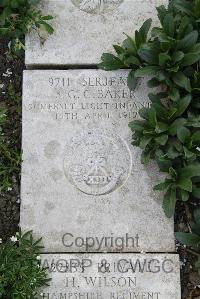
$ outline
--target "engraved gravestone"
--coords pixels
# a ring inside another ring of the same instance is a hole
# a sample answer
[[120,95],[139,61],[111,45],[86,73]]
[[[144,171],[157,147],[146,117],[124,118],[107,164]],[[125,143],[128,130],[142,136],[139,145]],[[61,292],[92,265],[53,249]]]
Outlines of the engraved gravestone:
[[149,91],[144,80],[139,81],[136,91],[130,91],[127,86],[127,77],[128,71],[106,72],[98,70],[39,70],[37,71],[25,71],[24,76],[23,105],[23,152],[22,185],[21,226],[24,231],[32,229],[38,237],[43,237],[46,252],[94,252],[98,251],[121,252],[170,252],[174,251],[173,220],[166,218],[162,209],[162,194],[153,191],[153,186],[162,180],[162,176],[152,161],[146,169],[140,162],[140,150],[131,145],[131,131],[128,127],[129,122],[139,117],[138,112],[141,107],[148,107],[149,103],[147,95]]
[[[45,299],[181,299],[178,255],[161,253],[175,251],[173,220],[166,218],[162,209],[162,201],[163,195],[153,191],[153,186],[164,178],[152,161],[147,168],[140,163],[141,151],[131,145],[132,134],[128,126],[128,122],[139,118],[138,111],[143,107],[148,107],[150,103],[147,95],[150,91],[146,86],[145,80],[140,80],[135,91],[130,91],[127,86],[128,71],[124,70],[108,73],[98,70],[78,70],[45,70],[25,71],[24,76],[23,103],[23,155],[21,197],[21,227],[23,231],[33,230],[35,237],[42,237],[46,254],[42,254],[42,265],[48,267],[51,280],[49,287],[41,289],[40,298]],[[99,63],[101,53],[112,51],[112,44],[122,43],[124,31],[131,36],[135,29],[139,28],[144,20],[151,17],[156,22],[156,6],[167,4],[168,0],[43,0],[41,6],[45,13],[54,15],[53,25],[55,32],[42,46],[36,33],[32,33],[26,37],[26,63],[28,67],[51,65],[55,66],[70,65],[90,65]],[[157,252],[157,254],[143,254],[143,252]]]
[[160,254],[95,254],[84,255],[78,254],[64,254],[60,255],[56,254],[49,254],[42,257],[42,265],[49,268],[49,274],[52,279],[50,287],[43,289],[41,295],[41,299],[181,299],[179,265],[178,255]]
[[40,40],[36,32],[32,32],[26,39],[26,65],[32,67],[39,65],[87,65],[98,64],[101,56],[103,52],[109,52],[113,51],[112,44],[122,43],[125,38],[124,32],[132,36],[135,30],[141,27],[144,20],[152,17],[154,24],[157,22],[156,11],[156,6],[164,5],[168,5],[168,0],[43,0],[41,6],[45,14],[50,14],[54,16],[52,23],[55,30],[54,34],[48,37],[44,45],[40,45]]

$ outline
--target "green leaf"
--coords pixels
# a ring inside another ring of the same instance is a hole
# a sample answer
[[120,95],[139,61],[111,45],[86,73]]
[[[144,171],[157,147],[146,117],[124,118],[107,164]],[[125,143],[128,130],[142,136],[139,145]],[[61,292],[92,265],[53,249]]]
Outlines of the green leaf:
[[181,72],[177,72],[177,73],[172,76],[174,77],[172,77],[174,82],[179,86],[186,89],[186,90],[190,92],[191,90],[191,86],[189,78],[188,78],[184,75],[185,74]]
[[168,131],[171,136],[175,136],[177,134],[177,130],[184,126],[187,122],[186,119],[182,118],[179,118],[175,120],[170,126]]
[[[150,100],[151,100],[151,103],[152,101],[154,106],[155,104],[160,102],[160,100],[165,98],[167,97],[167,93],[165,92],[161,92],[154,94],[155,93],[151,93],[148,95]],[[164,109],[164,106],[163,107]]]
[[156,190],[161,191],[162,191],[168,188],[172,183],[172,181],[168,179],[165,180],[165,181],[155,186],[154,188],[155,192]]
[[169,173],[171,177],[172,177],[175,181],[177,177],[177,173],[176,170],[172,167],[169,168]]
[[135,73],[134,69],[133,71],[132,69],[129,73],[127,81],[128,86],[130,90],[134,90],[136,88],[137,82],[137,77],[136,79],[134,75]]
[[188,201],[189,197],[189,193],[186,191],[182,189],[181,190],[181,198],[183,202],[184,202]]
[[147,165],[149,163],[150,159],[151,152],[149,151],[143,151],[142,153],[141,160],[142,164]]
[[172,165],[172,164],[171,160],[167,159],[167,157],[161,157],[157,155],[156,156],[156,161],[158,165],[160,170],[163,172],[167,172],[168,170]]
[[[175,66],[167,67],[167,70],[171,72],[172,73],[177,73],[178,72],[180,67],[178,66],[180,65],[173,65]],[[171,85],[170,83],[169,85]]]
[[200,236],[196,235],[197,234],[188,233],[178,232],[177,234],[176,232],[176,237],[180,243],[181,243],[187,246],[192,247],[198,247],[200,244]]
[[196,269],[197,268],[199,276],[200,276],[200,257],[199,257],[197,262],[195,264]]
[[144,107],[140,109],[139,112],[140,117],[146,120],[148,120],[148,113],[149,109]]
[[164,132],[168,131],[169,126],[168,125],[168,124],[160,122],[157,122],[156,129],[155,127],[155,132],[159,134]]
[[184,127],[182,127],[178,129],[177,132],[177,136],[180,141],[184,144],[188,142],[190,138],[191,135],[190,130]]
[[178,89],[176,88],[172,88],[169,92],[169,97],[173,100],[171,101],[175,101],[175,102],[179,100],[180,98],[180,94]]
[[194,30],[196,31],[193,31],[185,36],[182,40],[178,41],[177,44],[176,50],[180,50],[185,53],[189,51],[197,42],[198,38],[198,31]]
[[195,0],[195,12],[198,17],[200,17],[200,0]]
[[153,49],[147,46],[138,50],[138,54],[142,60],[150,64],[157,64],[158,62],[158,50]]
[[181,20],[181,21],[178,32],[177,33],[177,39],[179,40],[183,38],[184,38],[185,34],[186,36],[186,31],[187,33],[189,32],[188,29],[190,25],[191,20],[186,14]]
[[196,176],[200,176],[200,163],[195,163],[197,164],[193,164],[185,167],[180,170],[180,177],[184,177],[191,178]]
[[163,204],[163,208],[165,213],[168,218],[170,218],[174,215],[176,203],[176,189],[172,188],[169,188],[169,189],[166,193],[164,197]]
[[191,47],[190,53],[197,54],[199,53],[200,49],[200,43],[195,44],[192,48]]
[[143,131],[144,129],[144,125],[145,125],[143,121],[139,120],[134,120],[136,121],[133,121],[129,123],[129,127],[130,127],[132,131]]
[[152,88],[153,87],[157,87],[161,84],[160,83],[156,78],[154,78],[150,79],[147,83],[148,87]]
[[186,95],[185,97],[178,101],[175,105],[176,105],[175,108],[176,106],[176,111],[173,115],[174,118],[181,116],[186,110],[190,104],[192,99],[192,96],[190,95]]
[[171,58],[168,54],[164,53],[160,53],[159,56],[159,65],[161,66],[165,66],[167,62],[168,62],[172,59]]
[[198,188],[197,186],[193,185],[193,187],[192,194],[195,198],[200,199],[200,187]]
[[195,159],[196,157],[195,153],[194,153],[187,148],[188,147],[183,146],[185,157],[188,159]]
[[195,209],[194,214],[195,223],[200,224],[200,208],[196,208],[198,209]]
[[14,9],[19,7],[19,4],[17,0],[12,0],[11,3],[10,3],[12,8]]
[[135,34],[135,40],[136,46],[138,49],[142,46],[143,42],[142,37],[140,33],[140,31],[139,33],[136,29]]
[[52,26],[51,26],[47,23],[46,22],[42,22],[42,25],[49,34],[53,34],[54,30]]
[[171,37],[175,36],[174,35],[175,27],[174,18],[172,14],[170,13],[169,13],[164,17],[163,24],[163,28],[166,34],[170,36]]
[[53,16],[49,15],[45,15],[47,16],[42,16],[42,20],[48,21],[53,19]]
[[174,6],[180,11],[189,15],[190,16],[194,16],[194,9],[192,3],[192,2],[184,0],[179,0],[174,2]]
[[9,33],[9,30],[11,29],[2,27],[0,29],[0,35],[4,36]]
[[152,137],[149,137],[143,136],[140,141],[140,145],[139,145],[141,149],[145,149],[146,147],[152,139]]
[[155,138],[155,141],[159,144],[163,146],[167,143],[168,139],[168,135],[164,134],[160,136]]
[[192,183],[191,179],[187,178],[180,178],[178,181],[178,185],[177,183],[178,187],[179,187],[184,190],[190,192],[192,192]]
[[200,53],[187,53],[189,54],[185,54],[184,58],[181,63],[181,66],[189,66],[193,64],[198,62],[200,59]]
[[161,24],[163,24],[163,21],[167,12],[167,11],[164,5],[160,5],[162,6],[156,7],[156,8],[158,15],[159,21],[160,19]]
[[172,160],[180,156],[180,154],[175,147],[170,145],[167,151],[167,157],[171,160]]
[[191,138],[192,140],[196,145],[196,143],[199,144],[200,142],[200,131],[198,131],[194,133],[193,134]]
[[135,43],[135,42],[130,36],[126,34],[127,38],[124,40],[123,45],[127,50],[134,55],[136,54],[137,50]]
[[146,66],[140,69],[136,70],[135,75],[135,77],[142,77],[147,75],[150,76],[152,75],[156,75],[159,69],[159,67],[155,66]]
[[118,55],[125,53],[125,49],[118,45],[113,45],[113,46],[115,50]]
[[141,64],[138,58],[132,55],[133,56],[129,56],[126,60],[125,58],[125,63],[128,65],[133,65],[140,66]]
[[147,19],[143,24],[139,31],[142,38],[142,42],[145,43],[147,39],[148,33],[150,29],[152,23],[152,19]]
[[157,120],[156,111],[152,106],[149,110],[149,122],[152,127],[155,127],[157,124]]
[[174,52],[172,56],[172,60],[174,64],[175,64],[180,61],[184,58],[184,53],[181,51],[176,51],[178,52]]
[[101,69],[109,71],[110,70],[116,70],[124,67],[124,65],[122,61],[117,57],[112,54],[108,53],[104,53],[101,58],[102,59],[102,63],[99,64],[99,68],[101,68]]

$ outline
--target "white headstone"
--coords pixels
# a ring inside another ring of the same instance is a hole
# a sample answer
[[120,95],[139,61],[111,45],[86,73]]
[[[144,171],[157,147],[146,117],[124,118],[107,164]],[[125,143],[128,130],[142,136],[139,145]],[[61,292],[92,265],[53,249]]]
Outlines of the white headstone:
[[122,43],[125,38],[124,32],[132,36],[135,30],[141,27],[143,22],[148,18],[152,18],[154,21],[157,20],[155,7],[163,4],[167,5],[169,0],[42,0],[42,8],[45,14],[50,14],[54,16],[52,24],[55,30],[54,34],[48,37],[44,45],[40,45],[40,40],[36,32],[32,32],[26,39],[26,64],[33,67],[37,65],[87,65],[98,64],[102,53],[113,51],[112,44]]
[[55,254],[43,255],[42,263],[45,267],[49,267],[49,274],[52,279],[50,283],[50,287],[41,290],[41,298],[44,299],[181,299],[180,286],[179,261],[178,255],[160,254],[106,254],[76,255],[72,254],[68,255],[64,254],[59,255]]
[[132,133],[128,126],[129,122],[138,118],[138,109],[149,104],[147,95],[149,91],[144,81],[140,81],[136,90],[132,93],[126,85],[127,71],[111,72],[106,72],[98,70],[79,70],[57,71],[46,70],[44,71],[25,71],[24,78],[23,103],[23,152],[21,226],[23,230],[33,230],[38,237],[43,237],[46,252],[94,252],[98,251],[121,252],[167,252],[174,251],[174,243],[173,220],[166,218],[162,209],[162,201],[163,195],[153,191],[153,186],[164,179],[153,162],[147,167],[143,166],[140,161],[141,151],[131,145]]

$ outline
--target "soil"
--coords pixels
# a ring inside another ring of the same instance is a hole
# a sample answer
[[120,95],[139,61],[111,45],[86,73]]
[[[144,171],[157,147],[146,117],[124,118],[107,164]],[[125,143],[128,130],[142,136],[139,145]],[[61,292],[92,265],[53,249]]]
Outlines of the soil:
[[[177,242],[177,253],[179,253],[181,262],[181,279],[182,295],[182,299],[200,299],[200,278],[195,268],[195,265],[197,258],[194,254],[191,253],[189,249],[182,245]],[[175,231],[181,231],[186,232],[190,231],[190,224],[193,219],[192,218],[193,212],[196,207],[200,206],[200,204],[194,201],[187,205],[180,203],[179,202],[176,209],[175,220]]]
[[[22,80],[23,70],[25,69],[24,62],[24,56],[14,57],[8,53],[8,41],[0,39],[0,104],[8,109],[8,124],[6,130],[6,134],[15,140],[14,144],[18,151],[21,147],[21,106]],[[19,229],[20,196],[20,172],[18,173],[14,173],[13,178],[14,184],[12,190],[5,192],[0,192],[0,238],[5,240],[15,234]],[[195,268],[196,257],[187,249],[183,246],[177,243],[177,250],[180,256],[182,266],[181,269],[182,295],[182,299],[200,299],[200,279]],[[192,219],[192,211],[197,206],[197,202],[192,202],[188,207],[182,204],[178,205],[175,218],[175,231],[188,231],[189,227],[189,223]],[[18,102],[8,95],[8,91],[10,84],[12,87],[18,100]]]
[[[8,53],[8,41],[4,39],[0,39],[0,107],[6,108],[7,112],[6,112],[8,120],[5,130],[7,135],[12,141],[13,146],[15,151],[20,151],[21,145],[21,105],[22,83],[22,74],[24,67],[24,59],[23,55],[20,57],[14,57]],[[19,230],[18,224],[19,224],[20,195],[20,173],[13,173],[13,185],[12,189],[7,192],[0,192],[0,237],[4,240],[13,235],[17,231]]]

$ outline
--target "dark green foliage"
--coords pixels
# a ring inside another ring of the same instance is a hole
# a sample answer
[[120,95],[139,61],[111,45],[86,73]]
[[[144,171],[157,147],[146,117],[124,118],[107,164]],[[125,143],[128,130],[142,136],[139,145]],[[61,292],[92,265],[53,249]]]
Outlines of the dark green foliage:
[[[191,247],[196,250],[196,253],[200,252],[200,209],[196,209],[194,213],[194,221],[195,222],[191,223],[191,233],[186,233],[180,232],[176,233],[176,236],[179,242],[187,246]],[[199,256],[198,260],[196,263],[196,267],[198,270],[200,276],[200,254]]]
[[183,244],[187,246],[189,246],[197,249],[200,248],[200,209],[196,209],[194,213],[194,221],[195,222],[191,223],[191,228],[192,232],[190,233],[181,233],[183,232],[176,233],[177,239]]
[[[148,19],[143,25],[140,30],[135,32],[134,39],[128,36],[121,46],[114,46],[117,55],[109,54],[103,54],[100,68],[106,70],[114,70],[120,68],[126,68],[131,69],[128,79],[128,87],[135,89],[138,77],[148,76],[148,87],[157,88],[157,93],[148,95],[151,103],[150,108],[142,108],[139,112],[141,119],[131,122],[129,125],[133,133],[132,145],[142,148],[142,163],[147,164],[151,158],[156,161],[161,171],[166,173],[166,179],[153,189],[164,191],[163,208],[167,217],[173,217],[177,201],[200,200],[200,73],[199,69],[200,65],[200,0],[171,0],[167,9],[163,6],[157,8],[160,27],[153,28],[148,36],[152,22]],[[192,233],[177,233],[177,237],[180,242],[195,249],[198,259],[196,267],[200,275],[200,208],[194,212],[194,221],[191,225]],[[112,65],[108,58],[108,57],[112,57]]]
[[7,126],[7,122],[6,115],[7,111],[4,109],[0,107],[0,191],[6,191],[13,187],[13,178],[20,172],[21,164],[21,153],[19,152],[15,138],[11,138],[11,136],[7,136],[7,134],[5,134],[5,127]]
[[18,237],[12,237],[10,241],[5,244],[0,244],[0,298],[13,299],[28,299],[38,298],[37,293],[37,289],[43,286],[47,286],[49,281],[50,281],[47,277],[47,269],[42,268],[40,258],[40,252],[43,247],[40,245],[41,239],[37,241],[33,239],[31,231],[23,235],[21,233],[16,236]]
[[37,31],[42,40],[45,38],[44,33],[45,31],[52,35],[54,29],[49,25],[48,21],[54,17],[47,15],[49,16],[43,16],[40,10],[34,8],[41,0],[0,0],[0,36],[8,38],[11,40],[11,46],[14,51],[18,51],[24,48],[24,37],[26,33],[33,29]]
[[[147,164],[151,158],[157,161],[160,170],[167,173],[167,179],[155,187],[156,190],[165,190],[163,207],[167,216],[172,217],[178,200],[186,202],[191,199],[200,199],[200,82],[200,74],[199,70],[200,54],[200,1],[178,0],[171,0],[167,9],[163,6],[157,8],[158,16],[160,23],[160,27],[155,27],[150,32],[151,20],[147,20],[142,26],[140,30],[135,32],[134,38],[127,36],[122,46],[113,46],[116,52],[116,56],[111,54],[103,54],[100,68],[107,70],[112,70],[120,68],[126,68],[131,69],[128,79],[128,85],[131,89],[135,88],[138,77],[148,76],[148,86],[153,88],[157,87],[157,93],[148,95],[151,103],[150,108],[144,108],[140,110],[140,116],[142,120],[137,120],[130,123],[130,127],[133,133],[133,138],[132,145],[142,148],[142,163]],[[109,57],[113,59],[111,64]]]

